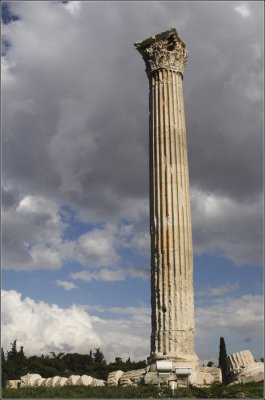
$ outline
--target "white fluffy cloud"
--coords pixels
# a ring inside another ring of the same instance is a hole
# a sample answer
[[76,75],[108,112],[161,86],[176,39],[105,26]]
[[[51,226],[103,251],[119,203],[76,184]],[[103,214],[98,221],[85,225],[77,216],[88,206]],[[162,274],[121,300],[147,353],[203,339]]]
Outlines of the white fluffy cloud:
[[3,217],[3,264],[4,268],[21,269],[36,269],[40,268],[57,269],[61,268],[63,264],[63,259],[60,250],[62,243],[61,236],[66,226],[62,223],[58,214],[58,206],[50,199],[38,196],[26,196],[12,206],[3,210],[2,219]]
[[82,2],[80,1],[69,1],[66,3],[64,3],[64,6],[65,8],[68,12],[76,17],[79,16],[80,12],[81,12]]
[[262,207],[263,201],[262,196],[258,197],[255,202],[251,201],[239,203],[231,198],[213,193],[209,193],[198,190],[191,190],[192,217],[194,249],[196,255],[206,253],[224,255],[229,258],[237,265],[243,264],[255,264],[262,265],[262,249],[260,245],[262,238]]
[[116,264],[120,259],[115,247],[119,241],[117,232],[118,228],[114,225],[108,225],[101,229],[95,229],[81,235],[75,240],[67,240],[63,239],[63,235],[69,224],[62,222],[60,215],[60,207],[53,200],[38,196],[27,196],[19,200],[12,199],[12,193],[5,191],[6,206],[5,206],[2,214],[4,227],[3,238],[3,266],[7,269],[18,269],[22,270],[43,268],[46,269],[58,269],[62,267],[65,260],[72,260],[80,262],[83,265],[89,267],[102,267]]
[[15,291],[2,291],[2,343],[5,348],[8,349],[12,340],[17,339],[19,345],[24,345],[27,354],[35,354],[48,353],[52,351],[58,352],[63,351],[76,351],[81,353],[88,352],[90,348],[99,347],[103,344],[94,328],[92,319],[81,306],[74,305],[66,309],[61,308],[55,304],[51,305],[43,302],[36,302],[28,297],[22,299],[20,294]]
[[150,254],[150,236],[149,232],[140,232],[135,234],[131,242],[131,246],[137,253],[141,254],[146,257],[148,257]]
[[81,280],[87,282],[89,282],[93,280],[110,281],[117,281],[124,280],[126,275],[124,270],[119,269],[119,270],[115,269],[113,270],[105,268],[103,268],[98,271],[93,272],[87,271],[86,270],[70,274],[70,278],[74,279],[75,280]]
[[[143,231],[143,221],[146,221],[146,212],[131,224],[106,224],[100,228],[95,228],[88,232],[82,234],[74,240],[67,240],[63,238],[65,232],[71,222],[63,222],[60,215],[60,206],[54,201],[48,198],[39,196],[26,196],[20,199],[16,198],[17,194],[11,190],[5,190],[3,194],[3,267],[9,269],[58,269],[62,267],[65,260],[77,261],[85,267],[91,269],[105,266],[104,272],[89,275],[95,279],[110,280],[106,278],[109,273],[121,280],[127,276],[147,275],[149,271],[133,266],[122,272],[122,258],[119,254],[119,249],[126,248],[133,250],[136,254],[148,257],[150,253],[150,240],[149,233]],[[262,197],[257,198],[256,203],[250,202],[244,202],[240,204],[229,198],[213,193],[208,193],[192,189],[191,194],[192,216],[194,253],[198,255],[207,253],[224,255],[232,260],[236,264],[262,264],[262,251],[260,244],[262,237]],[[114,272],[105,267],[116,267]]]
[[[74,305],[68,308],[64,308],[42,302],[36,302],[29,298],[22,299],[20,294],[15,291],[2,291],[2,344],[5,349],[9,349],[10,344],[14,339],[18,339],[18,345],[23,345],[27,354],[39,354],[54,351],[76,352],[85,353],[96,346],[101,347],[108,360],[112,362],[116,355],[127,359],[130,355],[133,359],[144,359],[149,353],[149,341],[151,325],[150,314],[150,308],[145,306],[133,307],[109,307],[82,305]],[[245,339],[251,337],[261,337],[263,324],[263,296],[245,295],[237,298],[218,299],[206,307],[197,307],[195,311],[196,321],[196,335],[197,346],[196,351],[201,361],[208,360],[217,360],[219,339],[222,335],[227,341],[229,353],[243,350]],[[252,343],[247,343],[249,347],[257,357],[262,355],[262,348],[252,348]],[[94,315],[108,312],[114,317],[108,318]]]
[[145,279],[150,277],[150,269],[143,267],[130,267],[126,268],[102,268],[98,270],[94,271],[89,271],[85,270],[77,272],[71,273],[69,277],[74,280],[81,280],[85,282],[91,282],[92,280],[107,281],[111,282],[114,281],[121,281],[127,278],[136,278]]
[[61,286],[67,291],[77,288],[77,287],[73,282],[60,280],[56,280],[56,284],[59,286]]
[[83,264],[105,266],[116,264],[120,258],[115,248],[115,244],[117,232],[117,228],[114,226],[108,226],[104,229],[96,229],[90,232],[84,234],[79,237],[75,244],[74,253],[77,259]]
[[[238,220],[231,224],[231,215],[223,215],[219,232],[213,234],[207,221],[219,224],[222,216],[207,219],[201,218],[201,204],[193,207],[195,248],[197,252],[212,251],[218,245],[223,253],[239,264],[245,261],[255,263],[263,242],[255,230],[256,216],[245,204],[248,199],[255,211],[257,194],[261,192],[261,180],[262,106],[262,70],[261,15],[259,2],[247,3],[215,3],[147,2],[137,3],[71,1],[65,4],[61,2],[9,2],[10,9],[21,19],[3,26],[3,34],[11,45],[2,60],[3,108],[3,182],[11,188],[18,190],[20,198],[33,197],[45,198],[57,205],[66,204],[78,210],[82,220],[90,222],[116,222],[122,219],[134,220],[140,217],[145,225],[134,232],[131,248],[144,255],[148,254],[148,223],[141,213],[147,215],[148,209],[148,84],[144,71],[144,63],[134,49],[133,42],[175,25],[187,43],[190,58],[185,73],[184,88],[185,92],[191,185],[200,191],[205,199],[211,193],[220,192],[219,207],[228,206],[220,199],[226,197],[230,211],[236,210]],[[14,239],[4,223],[3,231],[9,242],[9,265],[18,268],[38,268],[44,265],[50,268],[61,268],[62,256],[74,250],[53,246],[35,245],[30,254],[14,233]],[[92,234],[79,240],[80,257],[89,257],[97,263],[97,254],[92,251]],[[34,231],[16,210],[13,217],[13,225],[17,221],[18,230]],[[110,244],[110,261],[118,255]],[[57,225],[55,229],[59,240],[61,230]],[[40,234],[44,235],[44,227],[40,227]],[[86,245],[86,240],[90,241],[90,251]],[[210,213],[202,208],[205,217]],[[244,233],[248,226],[248,236]],[[235,18],[235,11],[240,14]]]
[[205,307],[200,306],[195,309],[196,323],[195,327],[196,331],[196,338],[198,353],[201,362],[206,362],[210,360],[218,363],[219,347],[219,341],[220,337],[224,337],[228,354],[248,349],[251,351],[255,358],[259,359],[263,354],[263,325],[264,321],[263,306],[263,296],[259,295],[245,295],[235,298],[229,296],[223,299],[215,299],[209,306]]
[[219,299],[212,303],[212,305],[208,307],[197,307],[196,312],[197,330],[199,335],[209,335],[209,326],[211,326],[211,334],[215,331],[222,331],[228,335],[232,333],[239,336],[237,337],[253,335],[253,336],[262,335],[263,327],[263,296],[259,295],[244,295],[238,298],[227,297],[221,300]]
[[251,14],[251,12],[249,8],[249,5],[245,3],[242,3],[240,4],[233,9],[244,18],[246,18],[250,16]]
[[94,316],[88,314],[85,306],[77,305],[73,305],[68,308],[62,308],[54,304],[51,305],[43,302],[37,302],[27,297],[23,300],[17,291],[2,291],[2,344],[5,349],[9,349],[11,342],[16,338],[18,346],[23,345],[27,355],[39,354],[43,353],[47,354],[51,351],[58,352],[78,352],[82,354],[87,353],[96,347],[100,347],[109,361],[113,361],[115,356],[120,356],[126,358],[130,356],[136,359],[142,359],[147,355],[148,347],[148,325],[149,319],[146,315],[146,308],[143,313],[135,308],[135,314],[129,319],[105,319]]
[[[79,262],[86,270],[78,273],[73,273],[73,278],[88,281],[94,279],[108,281],[122,280],[129,276],[144,278],[149,274],[147,269],[133,265],[125,269],[121,267],[123,259],[119,254],[119,249],[126,248],[132,248],[136,253],[141,254],[146,242],[144,239],[141,247],[138,233],[134,223],[128,224],[105,224],[98,228],[93,228],[89,231],[81,234],[74,239],[65,239],[65,233],[71,226],[71,220],[66,219],[60,206],[51,199],[39,196],[26,196],[20,199],[15,191],[4,189],[3,194],[3,265],[4,269],[28,270],[32,269],[61,269],[65,261]],[[139,246],[134,246],[136,241]]]
[[239,286],[238,283],[232,284],[230,282],[226,282],[226,283],[217,287],[214,287],[208,286],[205,290],[198,292],[198,296],[207,296],[214,297],[226,295],[229,293],[233,292],[234,290],[238,289]]

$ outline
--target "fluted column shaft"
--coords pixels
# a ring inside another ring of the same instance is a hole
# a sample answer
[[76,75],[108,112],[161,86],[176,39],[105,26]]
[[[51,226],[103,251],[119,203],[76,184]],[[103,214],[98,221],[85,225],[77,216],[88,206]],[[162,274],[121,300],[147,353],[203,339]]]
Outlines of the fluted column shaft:
[[187,149],[182,82],[184,69],[187,59],[187,54],[184,42],[180,38],[174,28],[135,44],[137,49],[143,57],[146,64],[146,70],[149,80],[149,103],[150,119],[149,123],[150,131],[149,143],[150,179],[150,221],[151,243],[151,294],[152,316],[151,351],[151,360],[160,359],[183,360],[188,361],[197,359],[194,350],[194,306],[192,237]]
[[193,265],[192,242],[187,153],[186,135],[181,74],[167,69],[159,69],[150,76],[150,216],[151,248],[151,290],[152,320],[151,353],[158,356],[179,356],[194,353],[194,322]]

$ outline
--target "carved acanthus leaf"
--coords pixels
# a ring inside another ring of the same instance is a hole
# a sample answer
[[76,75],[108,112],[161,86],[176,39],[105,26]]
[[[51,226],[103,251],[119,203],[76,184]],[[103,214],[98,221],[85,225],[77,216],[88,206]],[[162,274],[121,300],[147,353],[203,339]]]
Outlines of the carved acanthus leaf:
[[135,45],[138,50],[141,54],[146,64],[146,70],[148,75],[151,75],[153,71],[164,68],[165,69],[171,69],[181,73],[182,75],[187,61],[187,51],[184,42],[180,38],[177,33],[175,29],[170,30],[154,37],[148,39],[140,43],[136,43]]

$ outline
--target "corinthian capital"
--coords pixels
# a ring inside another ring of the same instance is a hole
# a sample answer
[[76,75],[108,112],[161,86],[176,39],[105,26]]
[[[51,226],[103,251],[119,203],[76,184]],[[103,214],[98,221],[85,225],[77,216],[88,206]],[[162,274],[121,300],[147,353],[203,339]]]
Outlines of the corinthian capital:
[[149,38],[141,42],[137,42],[134,44],[136,48],[142,56],[146,64],[146,71],[148,76],[151,76],[152,72],[161,69],[170,69],[179,72],[183,75],[184,68],[186,64],[187,60],[187,52],[185,44],[179,36],[175,28],[169,30],[156,35]]

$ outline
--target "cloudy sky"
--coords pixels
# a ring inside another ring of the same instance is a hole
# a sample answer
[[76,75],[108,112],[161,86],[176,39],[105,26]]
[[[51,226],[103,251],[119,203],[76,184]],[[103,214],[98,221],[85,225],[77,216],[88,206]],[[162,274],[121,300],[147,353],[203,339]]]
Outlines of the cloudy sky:
[[184,91],[187,132],[193,230],[196,333],[195,345],[200,361],[217,360],[221,335],[225,338],[228,354],[249,348],[258,360],[263,354],[262,202],[263,82],[263,2],[96,2],[62,1],[44,2],[9,1],[3,4],[2,21],[2,206],[3,231],[2,236],[2,344],[7,351],[15,338],[28,355],[60,351],[86,353],[100,346],[109,362],[116,357],[142,359],[149,355],[150,317],[150,266],[148,180],[148,82],[143,61],[132,44],[174,26],[187,45],[189,57],[184,76]]

